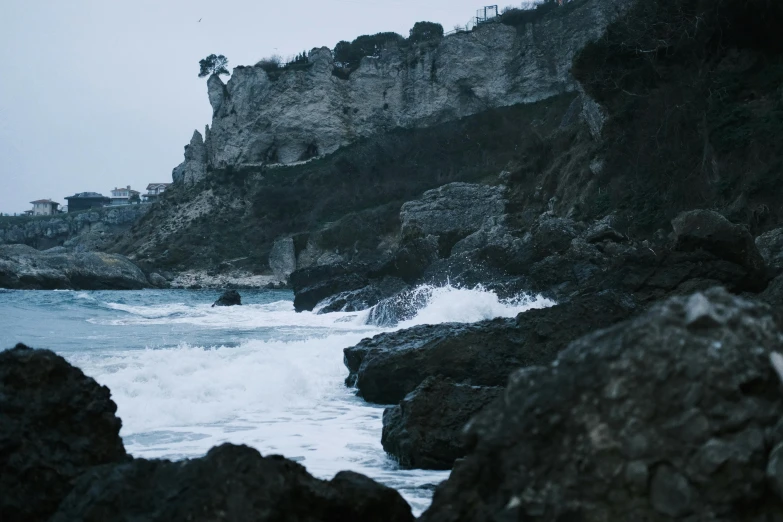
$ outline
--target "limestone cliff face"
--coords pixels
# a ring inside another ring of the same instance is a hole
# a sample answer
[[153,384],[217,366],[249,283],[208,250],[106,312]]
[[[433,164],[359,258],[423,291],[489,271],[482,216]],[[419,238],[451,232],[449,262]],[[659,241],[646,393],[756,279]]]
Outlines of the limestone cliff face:
[[[385,50],[379,58],[366,57],[347,80],[334,76],[332,54],[328,48],[314,49],[310,54],[311,67],[307,70],[285,71],[274,77],[258,67],[237,67],[226,85],[215,75],[208,80],[209,99],[214,111],[212,126],[205,137],[206,158],[202,161],[200,144],[195,135],[186,153],[186,162],[174,170],[175,179],[194,180],[207,168],[241,167],[277,163],[291,163],[330,153],[358,139],[399,127],[423,127],[446,122],[494,108],[536,101],[579,88],[569,72],[573,57],[586,43],[599,37],[609,23],[626,10],[629,3],[625,0],[584,0],[567,15],[549,17],[523,27],[513,27],[497,23],[484,24],[473,31],[448,36],[436,44],[415,45],[405,49],[395,47]],[[199,172],[189,178],[182,172]]]
[[86,211],[49,216],[4,218],[0,219],[0,245],[9,244],[25,244],[40,249],[46,249],[58,246],[63,246],[91,250],[100,250],[114,241],[118,235],[130,229],[152,206],[148,204],[97,208]]

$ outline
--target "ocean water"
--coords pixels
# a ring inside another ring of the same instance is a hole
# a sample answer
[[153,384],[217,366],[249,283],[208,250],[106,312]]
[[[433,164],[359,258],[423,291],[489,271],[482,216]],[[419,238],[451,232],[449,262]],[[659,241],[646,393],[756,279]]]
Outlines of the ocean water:
[[448,287],[423,289],[428,297],[415,317],[391,329],[367,325],[368,311],[353,313],[295,313],[292,292],[271,290],[241,291],[244,307],[210,307],[220,293],[212,290],[76,291],[0,291],[0,349],[8,349],[18,342],[53,350],[110,389],[123,423],[121,434],[128,452],[137,457],[179,459],[202,456],[214,445],[229,442],[253,446],[263,454],[280,454],[299,461],[315,476],[329,480],[339,470],[355,470],[399,490],[418,514],[428,506],[435,485],[448,477],[448,472],[400,469],[380,446],[383,406],[367,404],[342,383],[348,372],[343,363],[342,349],[381,332],[421,324],[476,321],[497,317],[512,317],[524,310],[552,305],[549,300],[524,296],[505,301],[482,289],[461,289]]

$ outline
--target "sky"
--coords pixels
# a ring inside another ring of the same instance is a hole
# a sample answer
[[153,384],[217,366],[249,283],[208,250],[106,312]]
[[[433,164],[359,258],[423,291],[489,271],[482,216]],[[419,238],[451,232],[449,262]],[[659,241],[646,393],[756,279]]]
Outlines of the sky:
[[446,32],[458,24],[464,25],[483,4],[481,0],[292,0],[281,2],[250,0],[0,0],[0,213],[18,213],[31,208],[30,201],[48,198],[66,205],[64,197],[89,190],[109,195],[111,188],[130,185],[140,191],[152,182],[171,182],[171,170],[182,161],[184,148],[195,129],[202,130],[212,120],[205,79],[198,78],[199,60],[210,54],[225,54],[231,67],[251,64],[276,53],[284,58],[315,47],[333,47],[338,41],[389,30],[405,35],[417,20],[442,23]]

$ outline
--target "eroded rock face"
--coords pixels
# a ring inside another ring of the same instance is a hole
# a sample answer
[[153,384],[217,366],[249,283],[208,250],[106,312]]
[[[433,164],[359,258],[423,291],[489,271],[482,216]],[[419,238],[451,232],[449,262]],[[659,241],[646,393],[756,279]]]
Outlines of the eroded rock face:
[[491,404],[468,426],[469,453],[436,492],[432,506],[422,517],[423,521],[490,520],[667,520],[691,516],[702,520],[749,521],[773,520],[783,515],[783,503],[775,484],[780,484],[781,470],[778,447],[783,438],[781,382],[770,361],[772,352],[783,349],[780,320],[768,306],[735,297],[720,289],[669,299],[639,317],[583,337],[564,350],[553,365],[521,369],[511,376],[502,400]]
[[0,352],[0,492],[0,520],[7,522],[31,522],[47,520],[71,489],[76,478],[89,467],[126,460],[126,454],[119,433],[122,421],[115,415],[117,408],[108,390],[49,350],[34,350],[20,344],[13,349]]
[[385,410],[383,416],[383,429],[381,441],[385,451],[395,457],[403,468],[451,469],[455,460],[465,456],[466,451],[462,430],[468,421],[502,393],[503,388],[474,386],[456,383],[438,376],[428,378],[398,404]]
[[212,168],[270,163],[290,163],[329,153],[356,140],[396,127],[422,127],[450,121],[492,108],[532,102],[577,89],[570,70],[573,57],[587,42],[599,38],[608,24],[628,8],[628,2],[610,0],[599,2],[587,2],[577,7],[567,17],[552,17],[524,27],[515,28],[501,24],[486,24],[469,33],[460,33],[444,38],[436,45],[423,45],[410,50],[388,49],[378,58],[365,58],[347,81],[332,74],[334,63],[329,48],[314,49],[310,54],[311,67],[307,70],[284,72],[273,79],[260,67],[236,67],[227,85],[214,75],[209,81],[209,97],[215,114],[206,144]]
[[767,232],[759,236],[755,240],[755,244],[761,255],[774,275],[783,271],[783,228],[779,228]]
[[452,324],[426,325],[379,335],[344,350],[344,362],[351,372],[345,382],[356,387],[367,402],[386,404],[398,403],[428,377],[440,375],[452,379],[456,382],[482,386],[504,386],[510,372],[516,368],[550,363],[569,342],[597,328],[605,327],[628,317],[636,308],[632,299],[621,294],[607,293],[602,295],[586,297],[548,308],[529,310],[518,315],[516,319],[498,319],[470,324]]
[[197,131],[195,131],[189,144],[185,146],[184,161],[173,170],[172,174],[172,178],[175,183],[193,184],[203,179],[206,174],[207,168],[207,150],[202,135]]
[[357,522],[390,521],[413,521],[409,506],[396,491],[353,472],[340,472],[329,482],[313,478],[303,466],[279,456],[262,457],[257,451],[248,447],[225,444],[209,451],[205,457],[178,462],[137,459],[126,464],[103,466],[85,473],[77,482],[72,493],[61,505],[51,522],[156,521],[165,522],[177,520],[204,522],[217,520],[266,521],[352,521]]
[[281,281],[286,281],[289,275],[297,269],[297,262],[294,241],[291,237],[281,238],[274,242],[269,257],[269,264],[270,268],[276,277]]
[[91,290],[136,289],[146,288],[150,286],[143,272],[125,257],[117,254],[107,254],[99,252],[75,252],[69,253],[40,251],[25,245],[0,245],[0,288],[29,289],[76,289]]

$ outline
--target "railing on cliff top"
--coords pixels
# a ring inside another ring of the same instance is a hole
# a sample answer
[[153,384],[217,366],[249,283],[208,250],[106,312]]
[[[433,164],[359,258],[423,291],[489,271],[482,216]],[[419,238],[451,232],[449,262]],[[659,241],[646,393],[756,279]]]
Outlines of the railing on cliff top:
[[[444,36],[465,32],[470,32],[476,27],[485,23],[491,23],[500,21],[502,14],[498,9],[498,5],[490,5],[476,11],[476,15],[464,26],[457,26],[452,30],[444,33]],[[532,10],[545,3],[552,0],[527,0],[522,2],[518,9],[525,10]],[[571,0],[556,0],[560,6]]]

